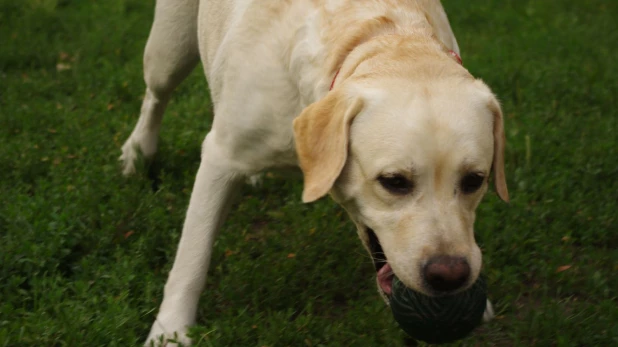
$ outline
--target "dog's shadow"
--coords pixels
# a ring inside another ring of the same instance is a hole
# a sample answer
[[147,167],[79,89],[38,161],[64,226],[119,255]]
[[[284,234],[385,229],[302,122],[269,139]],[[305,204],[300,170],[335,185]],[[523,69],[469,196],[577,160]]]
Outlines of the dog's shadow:
[[139,167],[138,172],[144,172],[147,179],[151,181],[151,188],[153,192],[159,191],[163,182],[164,176],[167,181],[176,183],[187,188],[191,186],[200,163],[200,158],[201,148],[198,146],[190,146],[180,149],[168,147],[164,142],[160,144],[160,149],[153,159],[147,160],[140,158],[138,163]]

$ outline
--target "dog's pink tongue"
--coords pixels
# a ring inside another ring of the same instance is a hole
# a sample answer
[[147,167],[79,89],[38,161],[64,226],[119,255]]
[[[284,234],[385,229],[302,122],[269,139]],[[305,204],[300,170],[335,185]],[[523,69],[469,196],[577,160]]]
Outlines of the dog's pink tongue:
[[377,273],[378,284],[385,294],[390,296],[392,292],[392,283],[394,274],[390,264],[386,263]]

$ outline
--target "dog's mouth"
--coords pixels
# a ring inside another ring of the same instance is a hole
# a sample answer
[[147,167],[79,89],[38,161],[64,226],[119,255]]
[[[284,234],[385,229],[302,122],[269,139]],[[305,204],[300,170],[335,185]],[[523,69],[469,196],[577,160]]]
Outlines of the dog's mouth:
[[376,269],[378,285],[385,295],[390,296],[392,292],[392,284],[394,276],[393,270],[387,260],[381,245],[373,229],[367,228],[367,233],[371,255]]

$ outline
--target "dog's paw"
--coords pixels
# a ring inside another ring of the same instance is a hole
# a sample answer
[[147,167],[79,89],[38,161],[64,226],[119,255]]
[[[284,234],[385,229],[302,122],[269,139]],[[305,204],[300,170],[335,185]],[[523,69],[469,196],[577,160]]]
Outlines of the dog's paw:
[[122,153],[120,157],[119,156],[119,161],[121,161],[123,175],[129,176],[135,173],[136,169],[136,163],[140,155],[137,144],[135,144],[129,138],[122,147]]
[[246,178],[245,183],[254,187],[259,187],[263,184],[264,178],[263,179],[264,174],[263,173],[259,173],[250,176]]
[[122,163],[123,173],[126,176],[133,175],[136,171],[136,166],[139,167],[138,163],[141,161],[149,161],[154,157],[157,150],[157,145],[158,139],[156,134],[151,132],[146,132],[134,131],[122,146],[122,153],[119,159]]
[[485,311],[483,315],[483,322],[486,323],[492,320],[495,316],[494,310],[492,305],[490,301],[488,299],[487,301]]
[[192,343],[191,339],[187,337],[187,326],[176,328],[163,325],[159,320],[155,320],[144,346],[150,347],[175,346],[190,346]]

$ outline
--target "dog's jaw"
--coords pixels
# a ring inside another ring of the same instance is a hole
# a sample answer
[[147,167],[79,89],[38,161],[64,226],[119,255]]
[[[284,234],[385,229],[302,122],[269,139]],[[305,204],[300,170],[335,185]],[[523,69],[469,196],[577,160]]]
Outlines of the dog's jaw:
[[367,237],[368,243],[367,245],[371,255],[376,271],[376,278],[379,292],[387,303],[392,291],[392,283],[394,276],[393,270],[387,260],[381,245],[374,231],[369,228],[365,228],[365,232]]

